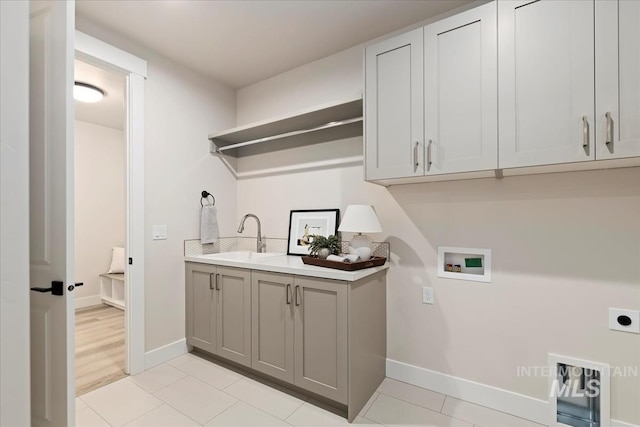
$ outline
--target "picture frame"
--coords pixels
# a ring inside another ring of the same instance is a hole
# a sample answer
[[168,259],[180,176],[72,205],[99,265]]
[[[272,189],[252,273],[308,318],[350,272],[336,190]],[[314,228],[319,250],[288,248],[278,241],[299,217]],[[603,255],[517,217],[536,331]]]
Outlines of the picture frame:
[[317,210],[290,210],[289,231],[287,249],[287,255],[309,255],[309,243],[313,240],[308,236],[319,235],[327,237],[331,235],[337,235],[338,231],[339,217],[339,209],[321,209]]

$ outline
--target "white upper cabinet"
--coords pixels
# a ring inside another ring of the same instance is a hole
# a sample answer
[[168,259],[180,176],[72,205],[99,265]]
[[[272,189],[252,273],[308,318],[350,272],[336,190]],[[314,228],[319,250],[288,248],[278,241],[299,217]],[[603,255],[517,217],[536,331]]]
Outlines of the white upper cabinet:
[[498,1],[499,51],[499,167],[504,168],[595,160],[594,138],[594,1],[578,0]]
[[365,53],[365,149],[366,179],[370,180],[401,177],[422,176],[424,172],[423,129],[423,28],[415,30],[366,48]]
[[424,27],[425,53],[425,125],[426,171],[428,175],[497,169],[498,165],[497,102],[497,9],[494,1]]
[[596,159],[608,159],[640,156],[640,1],[597,0],[596,5],[596,127]]

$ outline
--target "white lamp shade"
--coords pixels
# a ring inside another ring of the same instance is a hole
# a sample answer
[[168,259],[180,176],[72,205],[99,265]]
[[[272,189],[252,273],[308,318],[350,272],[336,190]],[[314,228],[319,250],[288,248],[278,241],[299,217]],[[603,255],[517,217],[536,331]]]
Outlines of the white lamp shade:
[[372,206],[370,205],[349,205],[347,208],[339,227],[338,230],[342,232],[371,233],[377,233],[382,232],[382,229],[376,214]]

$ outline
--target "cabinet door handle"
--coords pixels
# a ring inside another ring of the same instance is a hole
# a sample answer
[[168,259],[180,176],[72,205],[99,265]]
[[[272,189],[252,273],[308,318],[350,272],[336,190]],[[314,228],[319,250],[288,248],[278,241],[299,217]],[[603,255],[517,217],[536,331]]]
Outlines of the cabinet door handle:
[[295,290],[295,306],[299,306],[300,305],[299,300],[300,285],[296,285]]
[[419,141],[416,141],[414,148],[413,154],[414,156],[414,166],[416,169],[419,165],[418,152],[419,145]]
[[215,290],[219,291],[220,289],[219,284],[219,280],[220,274],[216,274],[215,283]]
[[607,112],[605,115],[606,121],[606,129],[605,144],[608,145],[612,143],[613,141],[613,121],[611,117],[611,113]]
[[287,284],[286,287],[286,304],[289,305],[290,305],[291,301],[291,284]]
[[583,126],[583,145],[582,143],[583,148],[588,148],[589,146],[589,125],[587,116],[585,115],[586,116],[582,116]]
[[427,171],[429,171],[431,167],[432,163],[432,153],[431,148],[432,150],[432,145],[433,141],[431,139],[428,141],[427,152]]
[[212,277],[216,275],[214,273],[210,273],[209,278],[210,291],[211,290],[215,290],[215,288],[213,284]]

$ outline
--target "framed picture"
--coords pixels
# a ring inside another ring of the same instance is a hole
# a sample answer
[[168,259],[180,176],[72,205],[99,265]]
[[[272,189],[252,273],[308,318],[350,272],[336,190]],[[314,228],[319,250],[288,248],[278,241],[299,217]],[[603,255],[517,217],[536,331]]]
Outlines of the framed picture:
[[287,255],[309,255],[309,245],[313,241],[313,235],[321,235],[327,237],[331,235],[337,235],[337,231],[339,219],[339,209],[325,209],[321,210],[291,210],[290,215],[288,245]]

